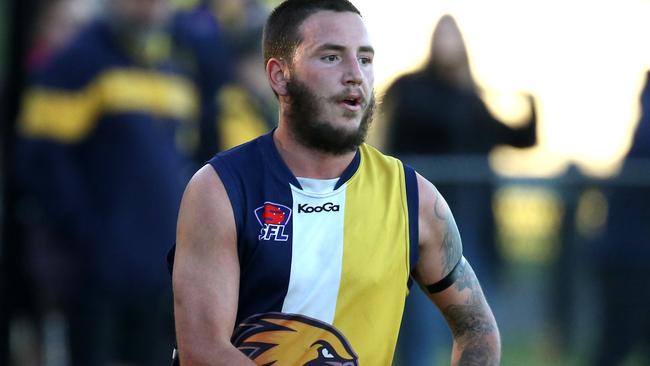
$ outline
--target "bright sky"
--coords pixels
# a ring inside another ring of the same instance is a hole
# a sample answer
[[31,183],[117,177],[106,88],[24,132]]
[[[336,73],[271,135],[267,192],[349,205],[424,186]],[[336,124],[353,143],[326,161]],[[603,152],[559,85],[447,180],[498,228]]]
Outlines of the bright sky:
[[419,66],[428,54],[431,35],[438,18],[446,12],[455,17],[464,35],[476,80],[483,88],[503,103],[491,105],[499,115],[513,115],[521,104],[516,97],[521,92],[531,92],[537,99],[540,143],[538,147],[526,150],[498,149],[493,155],[492,164],[500,173],[545,176],[560,173],[572,161],[588,174],[603,175],[613,172],[629,145],[629,140],[638,120],[639,95],[650,61],[650,0],[481,0],[401,0],[397,3],[372,0],[354,0],[364,17],[376,50],[375,67],[378,94],[382,93],[394,78]]

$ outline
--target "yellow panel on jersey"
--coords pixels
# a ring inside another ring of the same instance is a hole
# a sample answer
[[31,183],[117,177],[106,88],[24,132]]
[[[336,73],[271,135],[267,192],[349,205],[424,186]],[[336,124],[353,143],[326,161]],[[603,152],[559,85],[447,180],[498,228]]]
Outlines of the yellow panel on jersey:
[[[408,209],[403,165],[397,160],[383,155],[369,145],[361,145],[361,161],[358,171],[347,183],[345,209],[343,259],[340,288],[333,325],[346,336],[359,356],[359,365],[391,365],[402,316],[410,270],[409,265],[409,236]],[[367,219],[358,220],[359,216]]]
[[87,136],[94,128],[98,117],[104,113],[145,112],[161,117],[168,117],[187,122],[197,114],[197,95],[191,83],[182,77],[135,69],[112,69],[103,73],[84,89],[74,91],[37,87],[27,91],[23,100],[23,109],[18,123],[19,133],[25,136],[47,138],[66,143],[78,142]]

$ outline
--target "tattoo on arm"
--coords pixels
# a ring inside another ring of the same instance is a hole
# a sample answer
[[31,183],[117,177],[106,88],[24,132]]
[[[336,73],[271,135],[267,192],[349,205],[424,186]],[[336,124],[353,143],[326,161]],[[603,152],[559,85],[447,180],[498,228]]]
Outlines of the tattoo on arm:
[[441,194],[436,189],[436,202],[434,208],[436,218],[445,223],[445,232],[441,249],[444,263],[442,276],[444,276],[450,272],[458,262],[462,254],[462,245],[459,232],[453,216],[449,208]]
[[467,348],[462,354],[459,362],[459,366],[481,366],[490,365],[494,364],[490,348],[484,344],[479,343]]
[[443,311],[444,315],[447,320],[455,339],[460,342],[462,349],[459,365],[490,365],[499,364],[498,356],[483,338],[483,337],[496,331],[496,326],[491,318],[489,308],[484,300],[477,280],[473,272],[468,267],[468,263],[464,261],[460,263],[463,267],[461,276],[454,285],[459,292],[468,289],[472,292],[468,300],[465,304],[455,304],[447,306]]
[[451,329],[454,336],[458,338],[466,336],[479,336],[493,331],[494,327],[491,320],[487,315],[485,309],[488,305],[482,300],[479,283],[472,271],[467,269],[468,263],[464,261],[460,264],[463,266],[461,275],[454,285],[459,292],[468,289],[472,292],[466,304],[455,304],[447,306],[444,310],[445,315],[450,321]]

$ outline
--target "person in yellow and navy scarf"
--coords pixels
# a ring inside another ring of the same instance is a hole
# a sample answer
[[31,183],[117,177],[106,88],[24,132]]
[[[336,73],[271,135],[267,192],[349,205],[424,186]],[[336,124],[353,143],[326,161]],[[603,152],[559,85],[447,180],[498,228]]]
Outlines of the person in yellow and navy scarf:
[[197,87],[198,74],[182,73],[174,53],[174,42],[186,39],[172,16],[171,5],[165,0],[102,0],[102,16],[91,22],[62,50],[56,54],[32,78],[24,96],[18,123],[17,174],[25,190],[36,198],[58,240],[56,245],[71,258],[78,282],[61,302],[68,326],[71,364],[88,366],[121,363],[140,365],[158,365],[167,363],[173,338],[169,279],[164,260],[166,252],[173,243],[177,208],[200,141],[197,124],[201,108],[201,93],[219,83]]

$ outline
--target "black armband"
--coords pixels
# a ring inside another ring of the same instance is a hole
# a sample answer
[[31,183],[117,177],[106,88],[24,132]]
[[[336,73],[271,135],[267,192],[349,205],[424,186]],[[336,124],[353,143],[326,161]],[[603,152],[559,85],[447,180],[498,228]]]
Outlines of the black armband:
[[461,264],[464,259],[462,255],[457,263],[449,273],[449,274],[439,281],[435,283],[430,285],[425,285],[428,292],[432,294],[440,292],[446,289],[455,283],[458,278],[459,278],[463,271]]

